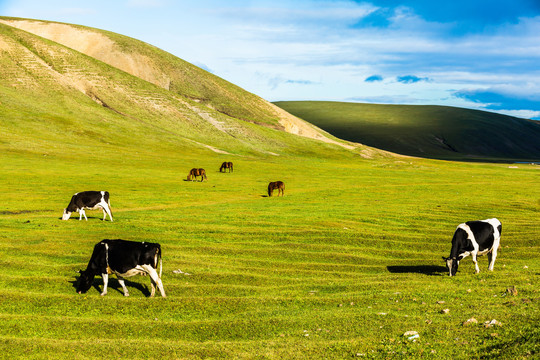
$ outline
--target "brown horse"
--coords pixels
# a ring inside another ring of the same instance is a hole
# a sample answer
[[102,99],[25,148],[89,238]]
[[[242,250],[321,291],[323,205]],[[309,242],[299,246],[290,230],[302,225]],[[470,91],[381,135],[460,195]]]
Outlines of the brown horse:
[[284,183],[281,181],[278,181],[274,182],[270,182],[268,186],[268,196],[271,197],[275,189],[278,189],[278,197],[281,192],[281,196],[283,196],[284,192]]
[[220,168],[220,172],[226,172],[227,169],[229,169],[229,172],[233,172],[233,163],[231,162],[223,162]]
[[205,170],[201,168],[195,168],[191,169],[187,177],[187,181],[193,181],[192,179],[194,178],[196,182],[198,176],[201,176],[201,182],[205,179],[207,179]]

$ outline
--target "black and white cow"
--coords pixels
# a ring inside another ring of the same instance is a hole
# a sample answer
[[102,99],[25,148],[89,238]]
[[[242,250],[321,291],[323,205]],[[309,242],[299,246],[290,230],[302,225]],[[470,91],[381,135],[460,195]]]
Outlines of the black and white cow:
[[442,257],[446,262],[450,277],[456,275],[460,261],[467,256],[471,255],[475,268],[475,272],[479,274],[480,270],[477,261],[477,256],[487,254],[489,263],[489,270],[493,271],[498,249],[500,245],[500,238],[502,230],[501,222],[495,218],[476,221],[471,221],[458,225],[453,237],[451,252],[448,258]]
[[[94,279],[96,275],[102,275],[104,286],[101,295],[103,296],[107,294],[108,279],[108,274],[115,274],[123,290],[125,296],[130,296],[124,282],[124,278],[139,275],[149,275],[151,279],[151,297],[155,296],[155,289],[157,285],[162,297],[166,297],[161,279],[162,269],[161,247],[159,243],[138,242],[128,241],[119,239],[113,240],[105,239],[96,244],[86,270],[78,272],[81,274],[77,290],[78,294],[85,293],[91,288]],[[156,271],[159,263],[159,273]]]
[[64,212],[61,220],[68,220],[70,217],[72,212],[78,211],[80,215],[78,220],[81,220],[83,215],[86,221],[87,219],[85,209],[95,210],[101,208],[104,216],[103,220],[105,220],[108,213],[111,223],[113,220],[110,206],[109,193],[106,191],[83,191],[85,192],[80,192],[73,195],[70,202]]

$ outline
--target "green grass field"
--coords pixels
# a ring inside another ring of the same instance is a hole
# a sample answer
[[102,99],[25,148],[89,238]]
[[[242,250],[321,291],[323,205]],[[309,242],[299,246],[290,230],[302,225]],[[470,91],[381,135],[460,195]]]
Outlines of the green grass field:
[[[0,23],[0,265],[0,358],[15,359],[318,359],[389,358],[463,359],[476,358],[532,359],[540,357],[539,226],[540,195],[538,166],[451,162],[394,156],[361,145],[352,150],[279,131],[279,118],[263,100],[174,60],[171,89],[167,90],[83,54]],[[131,297],[123,297],[119,284],[111,275],[108,296],[100,297],[101,278],[86,295],[76,294],[77,270],[85,268],[95,244],[104,238],[159,242],[163,251],[163,281],[168,298],[149,298],[150,279],[137,276],[126,281]],[[448,277],[441,257],[449,254],[453,232],[460,222],[496,217],[503,223],[501,247],[493,273],[487,271],[487,257],[480,258],[480,274],[475,275],[471,259],[463,260],[457,277]],[[109,190],[115,222],[101,221],[102,211],[87,211],[88,221],[79,221],[75,213],[69,221],[59,220],[73,193],[88,190]],[[285,197],[266,197],[269,181],[285,181]],[[118,36],[123,50],[151,54],[141,43]],[[192,167],[206,168],[208,182],[183,181]],[[169,57],[155,49],[158,68],[166,69]],[[234,161],[234,173],[218,173],[222,161]],[[402,334],[415,330],[420,336],[413,342]],[[503,325],[487,328],[482,324],[495,319]],[[461,325],[473,316],[479,324]],[[184,72],[195,77],[181,84]],[[506,292],[515,285],[517,296]]]
[[[243,358],[290,359],[349,358],[531,358],[538,357],[540,309],[538,254],[540,196],[537,167],[527,166],[511,169],[504,165],[468,164],[412,159],[360,160],[356,161],[295,157],[235,159],[235,173],[219,174],[218,167],[227,158],[203,153],[189,156],[179,153],[158,160],[150,153],[137,159],[112,154],[84,159],[3,154],[0,182],[4,198],[0,210],[0,305],[2,354],[7,358]],[[94,287],[85,295],[75,294],[76,270],[85,268],[94,244],[105,238],[160,242],[164,255],[164,283],[168,298],[149,298],[149,278],[136,277],[127,282],[131,296],[125,299],[116,280],[111,280],[109,294],[102,298]],[[463,260],[457,278],[447,277],[441,257],[449,254],[451,235],[460,221],[497,217],[503,222],[502,248],[493,273],[487,272],[487,257],[480,258],[481,273],[475,276],[471,259]],[[88,211],[89,221],[60,221],[61,213],[75,190],[102,189],[110,191],[114,222],[101,222],[101,211]],[[207,168],[208,182],[188,182],[183,179],[192,165]],[[285,197],[265,197],[267,182],[279,179],[286,183]],[[402,334],[413,329],[421,336],[413,343]],[[495,319],[504,326],[485,329],[482,324]],[[462,323],[473,316],[480,323],[466,328]],[[506,294],[507,287],[516,286],[518,296]],[[191,275],[173,274],[179,269]]]

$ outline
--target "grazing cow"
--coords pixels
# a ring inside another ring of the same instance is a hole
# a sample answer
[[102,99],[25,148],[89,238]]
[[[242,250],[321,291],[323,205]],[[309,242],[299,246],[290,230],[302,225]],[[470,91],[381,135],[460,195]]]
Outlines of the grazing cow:
[[278,181],[274,182],[270,182],[268,186],[268,196],[271,197],[275,189],[278,189],[278,197],[281,192],[281,196],[285,195],[284,194],[284,183],[281,181]]
[[84,215],[85,220],[88,220],[85,213],[85,209],[94,210],[101,208],[104,216],[102,220],[105,220],[108,213],[111,222],[113,221],[110,204],[109,193],[106,191],[83,191],[85,192],[80,192],[73,195],[70,202],[64,212],[61,220],[68,220],[70,217],[72,212],[78,211],[80,215],[79,218],[80,221]]
[[193,181],[192,179],[194,178],[196,182],[198,176],[201,176],[201,182],[205,179],[207,179],[205,170],[201,168],[195,168],[191,169],[187,177],[187,181]]
[[495,218],[485,220],[471,221],[460,224],[453,235],[451,252],[448,258],[444,257],[450,276],[456,275],[459,263],[462,259],[469,255],[472,255],[472,260],[475,266],[475,272],[479,274],[480,270],[477,261],[477,256],[487,254],[489,263],[489,270],[493,271],[498,249],[500,245],[500,238],[502,230],[501,222]]
[[[107,295],[108,277],[109,274],[115,274],[123,290],[125,296],[130,296],[124,282],[124,278],[130,277],[136,275],[149,275],[151,279],[151,283],[152,287],[150,296],[154,297],[156,285],[162,296],[166,297],[161,279],[162,269],[161,247],[159,243],[136,242],[118,239],[114,240],[105,239],[96,244],[89,262],[85,271],[80,270],[79,273],[81,274],[77,290],[79,294],[87,292],[90,288],[96,275],[102,275],[104,285],[101,296]],[[159,274],[156,270],[159,262]]]
[[233,163],[231,162],[223,162],[220,168],[220,172],[226,172],[227,169],[229,169],[229,172],[233,172]]

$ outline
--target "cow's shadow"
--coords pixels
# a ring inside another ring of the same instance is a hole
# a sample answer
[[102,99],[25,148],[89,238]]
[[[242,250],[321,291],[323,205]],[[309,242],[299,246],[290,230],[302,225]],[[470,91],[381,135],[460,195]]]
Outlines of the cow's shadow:
[[[125,279],[124,282],[131,296],[132,294],[132,289],[136,289],[140,291],[144,296],[149,297],[151,292],[148,286],[137,282],[133,282]],[[123,290],[116,277],[109,276],[108,287],[108,293],[112,290],[118,291],[119,293],[123,295]],[[103,281],[101,277],[95,277],[92,287],[100,294],[103,288]],[[76,292],[79,282],[79,276],[76,276],[75,280],[69,281]]]
[[405,265],[407,266],[399,265],[394,266],[387,266],[387,270],[392,273],[417,273],[432,276],[442,276],[449,271],[447,269],[445,266],[433,265]]
[[[87,215],[87,216],[88,221],[96,219],[103,221],[103,217],[98,215],[92,216],[94,215]],[[72,217],[66,221],[78,221],[83,222],[87,221],[84,218],[80,220],[79,221],[78,216],[74,217],[72,215]],[[109,219],[108,215],[105,221],[110,221],[110,217]],[[61,216],[57,218],[59,219],[57,220],[62,220],[62,216]]]

